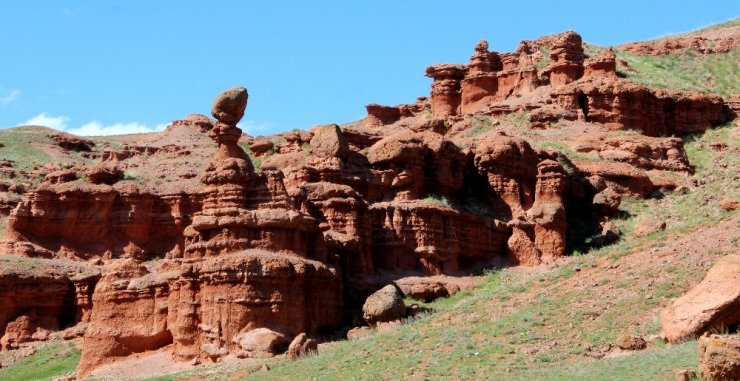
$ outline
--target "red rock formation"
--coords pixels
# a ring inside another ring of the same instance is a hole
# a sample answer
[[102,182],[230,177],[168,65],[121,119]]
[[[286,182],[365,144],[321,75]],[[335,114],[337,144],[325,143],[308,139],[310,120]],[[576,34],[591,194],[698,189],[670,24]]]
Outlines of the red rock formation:
[[[37,187],[13,212],[9,218],[7,230],[0,245],[0,250],[17,255],[50,257],[55,256],[86,259],[93,258],[108,259],[122,257],[145,259],[157,256],[162,257],[169,253],[179,256],[183,245],[182,232],[189,222],[189,217],[195,208],[199,207],[199,202],[191,196],[183,194],[159,196],[143,191],[131,183],[118,183],[113,186],[88,184],[81,182],[67,182],[59,184],[43,184]],[[88,237],[98,237],[94,241]]]
[[27,341],[46,340],[51,332],[90,320],[92,291],[99,277],[99,272],[91,266],[80,264],[64,264],[60,262],[37,259],[33,260],[24,260],[14,257],[0,256],[0,348],[5,349],[14,349]]
[[581,110],[585,115],[587,121],[600,123],[611,129],[618,130],[635,130],[649,136],[662,136],[681,135],[704,132],[708,128],[720,124],[726,121],[722,98],[712,95],[683,91],[654,90],[622,79],[600,78],[589,78],[572,83],[553,92],[554,101],[562,108],[572,110]]
[[593,187],[599,192],[607,188],[611,189],[622,195],[640,198],[646,197],[656,189],[647,173],[629,164],[625,163],[590,161],[576,161],[574,163],[579,173],[588,178]]
[[616,56],[612,48],[608,48],[600,53],[596,57],[587,59],[584,63],[584,69],[583,78],[596,77],[616,77]]
[[366,106],[367,113],[367,117],[365,121],[365,124],[370,127],[379,127],[387,124],[391,124],[397,121],[401,118],[401,111],[396,107],[379,105],[377,104],[370,104]]
[[[78,376],[86,376],[100,365],[131,354],[159,348],[172,342],[174,358],[185,360],[196,358],[214,360],[231,353],[240,357],[257,355],[249,340],[254,329],[268,329],[289,338],[303,332],[314,334],[320,329],[336,326],[342,318],[342,286],[338,271],[310,258],[326,261],[326,250],[318,221],[304,213],[291,209],[280,172],[256,173],[246,155],[236,143],[242,132],[235,126],[243,114],[247,100],[246,89],[236,87],[216,98],[212,112],[218,121],[208,133],[220,146],[202,178],[205,197],[202,210],[193,215],[192,224],[185,232],[184,260],[165,261],[155,270],[133,261],[124,261],[110,267],[95,290],[93,315],[86,333]],[[337,127],[317,131],[315,144],[320,154],[341,154],[346,145],[336,136]]]
[[464,65],[441,64],[431,66],[426,69],[426,76],[434,79],[432,86],[430,99],[431,103],[432,114],[434,118],[445,118],[458,114],[461,101],[461,96],[460,92],[461,86],[461,81],[466,75],[466,69]]
[[716,262],[701,282],[685,294],[675,300],[661,312],[661,321],[663,332],[668,341],[675,342],[704,333],[714,328],[737,326],[740,321],[740,290],[738,286],[740,282],[740,255],[727,255]]
[[535,265],[546,259],[561,256],[565,253],[566,230],[567,226],[563,195],[566,183],[565,171],[557,162],[549,159],[542,160],[526,141],[508,136],[497,136],[485,140],[476,147],[475,164],[479,171],[486,174],[490,188],[502,202],[496,209],[509,218],[512,231],[507,243],[510,259],[514,264]]
[[79,152],[87,152],[91,151],[95,144],[92,140],[86,139],[67,133],[61,132],[48,135],[51,139],[55,141],[57,145],[67,150]]
[[554,62],[544,69],[542,74],[549,77],[549,83],[554,89],[568,84],[577,80],[583,75],[584,71],[583,66],[584,56],[581,36],[572,31],[567,31],[558,35],[551,48],[550,59]]
[[644,170],[659,169],[686,172],[692,172],[684,147],[683,142],[680,138],[654,138],[636,134],[608,137],[604,134],[580,136],[576,141],[569,143],[574,151],[596,155],[602,159],[628,163]]
[[431,132],[420,133],[401,133],[387,137],[370,147],[367,156],[369,162],[380,174],[382,191],[382,200],[407,200],[418,199],[425,195],[432,194],[439,196],[447,196],[461,188],[462,184],[462,170],[465,165],[465,157],[456,145],[441,135]]
[[214,104],[213,113],[219,121],[208,133],[218,144],[218,149],[202,180],[206,187],[202,210],[194,214],[192,225],[186,233],[185,258],[198,258],[252,248],[289,252],[302,257],[325,260],[326,254],[317,221],[305,214],[288,209],[288,197],[280,176],[275,177],[264,173],[256,174],[247,154],[236,144],[242,132],[235,124],[243,114],[244,109],[222,110],[231,103],[246,107],[246,88],[239,92],[234,90],[226,97],[219,97]]
[[505,250],[505,241],[508,229],[501,221],[488,217],[462,213],[451,208],[437,206],[427,201],[397,201],[371,204],[372,234],[371,247],[374,269],[389,272],[402,272],[407,271],[425,274],[454,274],[461,270],[470,270],[476,266],[491,262],[501,258]]

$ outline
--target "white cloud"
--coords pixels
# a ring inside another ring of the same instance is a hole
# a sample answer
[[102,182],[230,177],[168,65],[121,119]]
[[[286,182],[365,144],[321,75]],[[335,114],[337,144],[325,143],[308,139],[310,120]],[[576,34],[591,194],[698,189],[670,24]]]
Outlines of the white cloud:
[[5,106],[16,100],[20,94],[20,90],[15,90],[11,91],[8,95],[1,97],[0,98],[0,105]]
[[67,132],[77,135],[85,136],[96,135],[115,135],[151,132],[154,130],[145,125],[134,122],[130,123],[117,123],[109,125],[104,125],[96,121],[94,121],[76,128],[66,129]]
[[117,135],[139,133],[146,133],[160,131],[167,127],[168,124],[156,124],[153,128],[146,125],[135,122],[125,123],[117,123],[105,125],[97,121],[93,121],[77,127],[69,127],[70,118],[65,116],[51,116],[45,113],[41,113],[20,125],[37,125],[44,126],[82,136],[92,136]]
[[69,118],[65,116],[59,116],[57,117],[51,116],[45,113],[42,113],[38,115],[21,124],[22,125],[33,125],[44,126],[59,130],[64,130],[68,127]]
[[259,122],[252,120],[243,120],[236,125],[240,128],[245,132],[253,136],[262,135],[266,135],[274,133],[274,128],[271,124],[267,123]]

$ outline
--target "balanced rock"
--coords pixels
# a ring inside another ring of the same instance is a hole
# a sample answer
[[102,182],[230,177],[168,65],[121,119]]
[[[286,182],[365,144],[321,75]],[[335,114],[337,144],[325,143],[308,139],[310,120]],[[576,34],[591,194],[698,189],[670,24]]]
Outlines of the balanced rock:
[[363,306],[363,317],[368,323],[373,324],[380,322],[386,322],[395,320],[405,317],[406,307],[404,303],[402,294],[395,285],[390,284],[377,291],[368,297]]
[[248,97],[247,89],[243,87],[234,87],[218,95],[214,101],[211,111],[212,115],[220,122],[231,125],[235,125],[240,121],[244,114],[247,105]]

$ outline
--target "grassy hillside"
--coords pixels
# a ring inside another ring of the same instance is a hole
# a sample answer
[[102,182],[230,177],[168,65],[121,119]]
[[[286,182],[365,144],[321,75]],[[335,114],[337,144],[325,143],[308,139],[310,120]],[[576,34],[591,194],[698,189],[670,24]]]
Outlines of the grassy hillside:
[[72,342],[53,342],[42,347],[34,354],[15,363],[10,366],[4,368],[0,368],[0,380],[11,381],[52,380],[61,376],[74,373],[77,365],[80,359],[80,352]]
[[727,53],[721,53],[705,55],[688,50],[679,55],[645,56],[617,50],[617,57],[627,62],[634,71],[624,70],[620,72],[626,77],[638,83],[653,87],[679,89],[715,93],[724,97],[728,97],[740,92],[740,49],[736,49]]

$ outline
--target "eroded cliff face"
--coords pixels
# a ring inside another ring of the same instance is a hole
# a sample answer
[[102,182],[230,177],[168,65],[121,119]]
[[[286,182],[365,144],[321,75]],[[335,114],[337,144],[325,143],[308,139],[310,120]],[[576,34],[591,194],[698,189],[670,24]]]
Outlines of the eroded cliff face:
[[[414,104],[394,106],[368,105],[368,118],[355,123],[323,125],[268,137],[249,137],[237,127],[247,105],[246,88],[232,88],[217,97],[210,117],[190,115],[152,138],[157,145],[135,143],[89,151],[97,164],[48,172],[43,183],[30,189],[10,214],[0,249],[12,261],[55,261],[63,259],[85,269],[34,273],[12,266],[0,276],[0,326],[0,344],[6,349],[46,337],[71,325],[86,323],[78,377],[89,376],[100,366],[134,354],[166,347],[176,361],[213,361],[275,352],[254,350],[253,336],[267,334],[288,342],[303,333],[313,338],[351,320],[367,295],[384,282],[404,276],[466,275],[489,265],[550,265],[569,250],[574,223],[599,230],[618,215],[622,197],[644,198],[675,187],[692,170],[679,135],[699,132],[724,121],[739,107],[712,95],[651,89],[619,78],[613,50],[587,58],[579,34],[567,32],[533,41],[523,41],[515,53],[490,52],[486,41],[478,42],[468,65],[440,64],[426,69],[433,81],[430,98],[420,97]],[[61,136],[63,144],[85,151],[93,143]],[[498,126],[509,117],[525,121],[528,128]],[[136,180],[130,170],[158,170],[154,176]],[[417,295],[443,293],[421,287]],[[170,181],[160,189],[151,183]],[[488,132],[475,131],[487,122]],[[198,143],[182,145],[183,137]],[[20,294],[24,302],[11,303]],[[199,141],[207,135],[215,142]]]
[[39,186],[12,212],[8,222],[9,228],[0,245],[1,250],[10,254],[35,257],[54,258],[58,257],[107,260],[122,257],[146,260],[168,254],[177,255],[184,245],[183,231],[189,223],[193,213],[200,208],[200,194],[184,194],[157,195],[143,190],[131,183],[119,183],[112,185],[75,182],[46,183]]
[[[442,119],[449,119],[453,124],[457,116],[481,114],[499,114],[520,111],[531,112],[530,122],[545,125],[562,119],[583,121],[602,124],[613,130],[636,130],[648,136],[668,136],[702,132],[727,120],[721,97],[702,93],[651,89],[620,78],[617,74],[616,56],[610,48],[593,57],[586,57],[581,36],[570,30],[557,35],[543,37],[535,41],[523,41],[514,53],[489,52],[485,39],[478,43],[468,64],[440,64],[427,67],[426,76],[433,78],[430,100],[432,117]],[[400,105],[393,107],[374,105],[367,110],[374,127],[392,124],[417,114],[398,112],[410,106]],[[393,114],[394,118],[376,117],[370,111],[381,109],[387,114]],[[543,51],[550,51],[546,58]]]
[[[47,340],[60,331],[90,320],[93,304],[92,295],[101,272],[93,266],[52,260],[48,261],[14,257],[0,256],[0,321],[0,347],[5,350],[18,348],[26,342]],[[70,338],[76,337],[75,331],[60,336]]]

